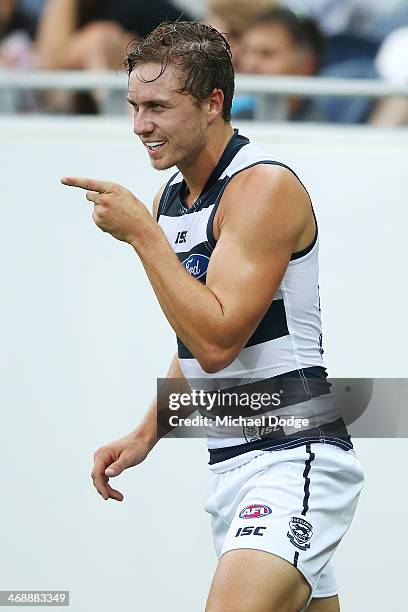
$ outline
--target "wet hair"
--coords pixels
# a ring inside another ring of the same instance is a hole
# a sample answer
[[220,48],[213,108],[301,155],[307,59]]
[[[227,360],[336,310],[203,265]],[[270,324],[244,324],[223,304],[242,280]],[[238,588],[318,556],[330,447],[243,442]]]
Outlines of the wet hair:
[[304,50],[311,51],[315,56],[318,64],[320,64],[324,49],[325,43],[325,39],[316,22],[312,18],[298,14],[286,8],[274,8],[260,14],[255,17],[249,24],[248,29],[258,26],[265,25],[279,25],[285,29],[291,38],[296,48]]
[[191,94],[195,101],[199,105],[212,94],[214,89],[219,89],[223,91],[224,97],[222,116],[226,123],[231,120],[231,108],[234,89],[234,71],[232,63],[230,47],[226,37],[220,33],[213,27],[196,22],[177,21],[162,23],[136,45],[128,54],[125,60],[125,67],[129,76],[136,66],[148,63],[157,63],[161,66],[160,71],[153,81],[160,77],[170,63],[182,75],[183,83],[180,89],[180,93]]

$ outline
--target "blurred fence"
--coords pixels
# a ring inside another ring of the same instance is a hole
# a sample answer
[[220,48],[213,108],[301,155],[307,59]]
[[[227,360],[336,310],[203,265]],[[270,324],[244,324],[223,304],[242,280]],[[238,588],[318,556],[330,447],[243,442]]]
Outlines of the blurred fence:
[[[340,98],[364,97],[374,99],[396,96],[408,98],[408,86],[394,85],[379,80],[363,79],[349,79],[314,77],[269,77],[254,75],[238,75],[236,79],[236,94],[256,94],[260,102],[257,106],[255,119],[259,120],[284,119],[286,115],[285,97],[290,96],[306,96],[311,97],[328,96]],[[103,90],[107,92],[101,110],[103,114],[123,112],[123,98],[121,94],[127,90],[127,74],[121,73],[98,71],[18,71],[0,70],[0,112],[11,113],[17,109],[16,95],[23,91],[59,90],[80,91]]]

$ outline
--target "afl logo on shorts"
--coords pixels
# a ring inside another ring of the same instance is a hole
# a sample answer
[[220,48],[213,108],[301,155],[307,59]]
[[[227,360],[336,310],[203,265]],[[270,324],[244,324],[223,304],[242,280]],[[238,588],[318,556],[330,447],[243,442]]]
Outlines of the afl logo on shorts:
[[182,264],[190,275],[198,279],[202,277],[206,272],[208,267],[209,259],[207,256],[199,254],[192,254],[186,259],[182,263]]
[[254,519],[263,517],[268,515],[272,513],[272,509],[266,505],[260,504],[252,504],[246,507],[239,513],[239,518],[246,519]]
[[313,534],[313,530],[312,525],[305,520],[301,518],[296,517],[292,517],[289,523],[289,531],[287,532],[287,536],[290,540],[293,545],[301,550],[306,550],[311,547],[309,542]]

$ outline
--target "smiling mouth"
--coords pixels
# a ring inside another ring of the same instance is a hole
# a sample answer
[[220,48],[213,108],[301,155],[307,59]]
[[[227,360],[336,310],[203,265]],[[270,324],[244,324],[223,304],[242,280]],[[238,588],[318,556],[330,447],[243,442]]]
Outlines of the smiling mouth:
[[160,150],[164,147],[165,143],[164,141],[154,141],[156,142],[151,142],[147,143],[147,142],[144,143],[147,149],[151,152],[155,152]]

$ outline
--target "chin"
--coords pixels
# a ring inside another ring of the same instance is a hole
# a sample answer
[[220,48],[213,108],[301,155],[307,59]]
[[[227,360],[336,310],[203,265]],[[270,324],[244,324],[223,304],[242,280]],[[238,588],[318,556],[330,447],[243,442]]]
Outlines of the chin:
[[175,162],[170,160],[166,160],[162,159],[164,160],[151,160],[151,164],[154,169],[159,171],[163,171],[168,169],[174,166]]

